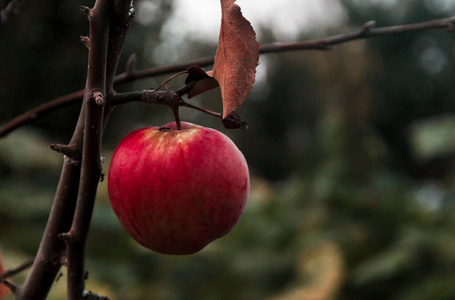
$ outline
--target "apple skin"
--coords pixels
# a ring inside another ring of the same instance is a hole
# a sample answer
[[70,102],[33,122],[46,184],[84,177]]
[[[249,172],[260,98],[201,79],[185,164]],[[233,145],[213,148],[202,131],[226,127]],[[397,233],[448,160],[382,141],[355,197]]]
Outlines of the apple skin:
[[232,229],[239,219],[246,203],[250,185],[248,166],[244,156],[232,141],[219,131],[189,123],[181,122],[182,129],[177,131],[175,122],[159,127],[150,127],[139,129],[130,133],[119,143],[112,157],[108,175],[108,191],[112,207],[120,222],[129,234],[141,245],[158,253],[179,255],[197,253],[212,241],[225,235]]

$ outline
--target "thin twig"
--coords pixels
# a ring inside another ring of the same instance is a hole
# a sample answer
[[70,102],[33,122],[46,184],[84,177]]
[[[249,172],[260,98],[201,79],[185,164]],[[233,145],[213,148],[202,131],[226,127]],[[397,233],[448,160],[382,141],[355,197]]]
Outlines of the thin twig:
[[449,17],[451,18],[446,18],[417,23],[403,25],[374,28],[375,22],[371,21],[367,22],[362,28],[354,31],[325,38],[308,41],[295,42],[291,43],[273,43],[264,45],[259,48],[262,54],[296,50],[328,50],[335,45],[355,40],[381,36],[396,35],[433,29],[446,29],[451,32],[455,23],[455,17]]
[[[345,33],[332,36],[326,38],[307,41],[303,41],[288,43],[273,43],[265,44],[260,46],[260,54],[299,50],[326,50],[331,49],[331,46],[359,39],[381,36],[404,34],[410,32],[415,32],[436,29],[446,29],[451,32],[455,23],[455,16],[447,18],[437,19],[429,21],[403,25],[374,28],[371,27],[372,21],[368,22],[360,29]],[[115,84],[130,82],[138,79],[182,71],[194,65],[202,67],[208,66],[214,63],[214,57],[206,57],[184,63],[161,67],[134,71],[133,74],[122,73],[116,76]]]
[[16,275],[30,267],[33,263],[34,259],[32,259],[27,261],[14,268],[8,270],[2,274],[0,274],[0,280],[6,279],[10,277],[12,277]]
[[6,287],[10,289],[10,291],[14,294],[16,294],[18,288],[17,285],[16,285],[10,281],[6,279],[1,279],[0,282],[1,283],[6,286]]
[[202,112],[212,116],[216,117],[220,119],[222,119],[222,113],[215,112],[202,108],[186,102],[184,101],[182,101],[182,103],[180,106],[191,108]]
[[158,91],[158,90],[177,77],[182,75],[188,73],[187,70],[183,70],[185,71],[182,71],[172,75],[172,76],[167,79],[156,88],[154,90]]
[[5,124],[0,127],[0,138],[5,136],[16,129],[26,124],[28,124],[40,119],[59,108],[71,104],[76,103],[80,103],[84,94],[83,90],[75,92],[58,98],[40,105],[18,116],[9,122]]
[[[455,17],[451,17],[423,22],[403,25],[375,28],[373,28],[374,22],[368,22],[361,28],[357,30],[320,39],[287,43],[272,43],[261,45],[260,50],[261,54],[300,50],[327,50],[332,49],[332,46],[356,40],[373,37],[402,34],[435,29],[446,29],[450,32],[454,30]],[[19,116],[0,127],[0,138],[5,136],[14,130],[24,125],[32,122],[44,116],[62,106],[82,101],[83,91],[78,91],[66,96],[58,98],[29,111]],[[125,71],[115,77],[114,82],[116,85],[133,81],[144,78],[183,71],[191,66],[196,65],[203,67],[211,65],[214,61],[214,57],[206,57],[184,63],[154,68],[139,70],[134,70],[133,66],[134,60],[130,60]]]
[[52,144],[51,143],[50,148],[55,151],[63,154],[67,157],[71,159],[76,163],[80,162],[82,156],[77,146],[73,144],[64,145],[60,144]]

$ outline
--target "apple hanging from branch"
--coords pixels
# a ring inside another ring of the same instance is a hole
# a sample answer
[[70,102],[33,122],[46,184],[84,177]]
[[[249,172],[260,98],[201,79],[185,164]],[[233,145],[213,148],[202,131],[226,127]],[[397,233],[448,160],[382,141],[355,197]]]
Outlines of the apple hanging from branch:
[[129,134],[120,142],[113,155],[108,174],[108,188],[110,200],[114,211],[127,232],[141,245],[154,251],[165,254],[190,254],[198,252],[215,239],[222,237],[230,231],[240,218],[246,202],[249,190],[249,173],[247,163],[242,153],[228,137],[218,131],[189,123],[181,122],[181,130],[177,130],[175,123],[166,124],[162,127],[149,127],[137,130]]
[[[115,213],[126,230],[138,243],[156,252],[167,254],[191,254],[199,251],[215,239],[223,236],[231,230],[241,216],[249,191],[249,175],[247,163],[243,155],[229,138],[216,130],[180,121],[179,108],[183,102],[169,104],[177,121],[160,127],[149,127],[132,132],[121,141],[113,155],[108,176],[108,190],[111,203]],[[254,31],[249,21],[244,18],[239,7],[234,0],[221,0],[222,16],[219,40],[213,70],[208,72],[197,66],[188,69],[186,83],[189,90],[184,89],[189,98],[220,86],[223,102],[222,124],[228,128],[245,128],[246,124],[238,115],[236,111],[251,91],[259,58],[259,48]]]

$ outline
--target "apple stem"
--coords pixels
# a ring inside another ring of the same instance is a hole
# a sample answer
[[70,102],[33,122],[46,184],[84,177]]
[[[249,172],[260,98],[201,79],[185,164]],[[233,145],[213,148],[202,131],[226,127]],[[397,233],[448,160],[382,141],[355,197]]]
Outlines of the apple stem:
[[176,122],[177,130],[181,130],[181,122],[179,114],[179,106],[177,105],[173,106],[172,107],[172,111],[173,111]]

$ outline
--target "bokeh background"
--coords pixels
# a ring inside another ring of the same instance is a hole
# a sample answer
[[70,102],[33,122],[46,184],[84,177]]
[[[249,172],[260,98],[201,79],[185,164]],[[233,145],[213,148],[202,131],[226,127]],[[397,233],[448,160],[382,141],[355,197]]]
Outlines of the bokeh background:
[[[251,192],[244,215],[232,232],[195,255],[178,257],[155,254],[135,244],[122,229],[110,207],[105,182],[101,183],[88,244],[88,289],[115,299],[147,300],[234,299],[315,300],[336,299],[455,300],[455,35],[443,29],[356,41],[337,46],[331,51],[298,51],[262,55],[254,90],[238,112],[250,123],[246,131],[230,131],[223,128],[218,120],[196,111],[184,110],[182,119],[218,129],[232,138],[247,157],[252,175]],[[78,38],[88,33],[87,19],[79,10],[80,5],[93,6],[92,1],[49,0],[24,2],[18,14],[0,26],[0,124],[42,103],[83,88],[86,74],[87,50]],[[60,172],[62,157],[49,149],[48,144],[69,142],[78,115],[79,103],[59,110],[31,125],[27,125],[0,140],[0,245],[5,267],[13,267],[33,257],[38,247]],[[244,14],[254,25],[260,42],[307,40],[357,29],[369,20],[376,20],[378,26],[389,26],[446,17],[455,14],[455,3],[450,0],[289,0],[283,1],[237,0]],[[138,69],[170,64],[215,54],[220,16],[219,2],[214,0],[174,1],[142,0],[135,2],[136,16],[126,43],[119,70],[123,70],[127,57],[136,52]],[[116,108],[104,138],[105,173],[115,145],[132,129],[173,121],[171,111],[162,107],[132,103]],[[219,90],[190,100],[195,104],[217,111],[222,110]],[[118,86],[117,91],[131,91],[158,86],[167,75]],[[52,291],[50,299],[64,299],[65,279],[64,273]],[[184,84],[177,79],[167,86],[172,89]],[[26,274],[13,278],[19,284]]]

